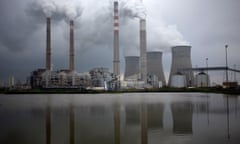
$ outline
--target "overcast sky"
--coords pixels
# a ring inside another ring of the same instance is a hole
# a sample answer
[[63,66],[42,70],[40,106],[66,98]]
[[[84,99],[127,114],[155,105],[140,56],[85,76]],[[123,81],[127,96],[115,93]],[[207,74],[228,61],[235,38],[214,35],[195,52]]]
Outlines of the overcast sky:
[[[69,19],[75,19],[75,63],[76,71],[81,72],[86,72],[95,67],[107,67],[112,69],[113,45],[113,23],[112,10],[113,8],[111,0],[10,0],[0,0],[0,7],[0,81],[6,81],[10,75],[14,75],[17,80],[25,80],[33,70],[45,67],[46,14],[52,16],[52,60],[53,70],[68,69],[69,49],[69,27],[68,23]],[[240,70],[240,33],[239,0],[143,0],[144,5],[139,4],[140,0],[123,0],[119,0],[121,13],[120,20],[120,42],[121,72],[124,73],[124,57],[127,55],[139,55],[139,28],[139,19],[133,15],[136,13],[146,13],[148,42],[148,51],[164,51],[163,62],[166,79],[167,81],[170,69],[171,61],[170,47],[175,45],[188,44],[192,46],[191,53],[193,67],[198,66],[206,66],[205,58],[209,58],[209,66],[223,66],[225,63],[225,44],[229,44],[228,54],[230,67],[235,63]],[[212,82],[221,82],[224,78],[224,72],[216,72],[216,74],[211,73],[212,78]],[[52,2],[56,2],[57,9],[51,6]],[[233,79],[231,72],[230,79]],[[46,11],[52,8],[52,11]]]

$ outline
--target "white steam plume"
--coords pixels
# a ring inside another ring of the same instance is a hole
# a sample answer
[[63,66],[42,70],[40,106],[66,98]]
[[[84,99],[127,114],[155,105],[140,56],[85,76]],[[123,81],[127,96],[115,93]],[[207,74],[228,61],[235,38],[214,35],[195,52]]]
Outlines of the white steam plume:
[[34,7],[33,6],[34,10],[38,11],[42,11],[47,17],[51,17],[54,12],[56,12],[57,8],[57,7],[54,2],[47,0],[37,0],[36,2],[35,0]]
[[61,17],[66,17],[67,19],[71,19],[73,20],[81,16],[82,12],[82,10],[80,2],[76,0],[38,0],[33,3],[33,11],[42,11],[45,15],[47,17],[51,17],[55,15],[57,15]]
[[142,0],[121,0],[120,2],[119,0],[120,10],[120,15],[132,18],[136,18],[145,19],[147,14],[146,13],[146,9],[144,5],[141,1]]

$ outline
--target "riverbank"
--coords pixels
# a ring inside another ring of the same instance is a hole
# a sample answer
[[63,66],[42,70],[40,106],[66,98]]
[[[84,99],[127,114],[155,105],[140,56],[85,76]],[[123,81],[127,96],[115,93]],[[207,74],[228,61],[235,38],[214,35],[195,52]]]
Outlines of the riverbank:
[[114,91],[95,90],[71,89],[38,89],[20,90],[7,90],[2,89],[0,92],[0,93],[5,94],[91,94],[112,93],[144,93],[148,92],[155,93],[191,93],[199,92],[204,93],[218,93],[236,95],[240,95],[240,89],[235,89],[227,88],[229,89],[224,88],[220,88],[216,87],[212,88],[172,88],[164,87],[166,88],[152,89],[129,89]]

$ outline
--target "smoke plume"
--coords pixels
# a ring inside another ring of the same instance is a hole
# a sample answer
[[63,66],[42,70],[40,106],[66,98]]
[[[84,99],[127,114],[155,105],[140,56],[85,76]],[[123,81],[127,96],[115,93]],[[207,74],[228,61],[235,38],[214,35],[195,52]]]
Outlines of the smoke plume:
[[144,5],[141,1],[142,0],[122,0],[120,1],[119,2],[120,16],[122,16],[132,18],[136,18],[145,19],[147,14],[146,13],[146,9]]
[[72,20],[76,19],[80,17],[82,13],[82,8],[80,2],[76,0],[38,0],[31,3],[31,7],[29,11],[34,14],[38,13],[42,13],[47,17],[53,17],[55,16],[61,19],[67,18],[68,19],[72,19]]

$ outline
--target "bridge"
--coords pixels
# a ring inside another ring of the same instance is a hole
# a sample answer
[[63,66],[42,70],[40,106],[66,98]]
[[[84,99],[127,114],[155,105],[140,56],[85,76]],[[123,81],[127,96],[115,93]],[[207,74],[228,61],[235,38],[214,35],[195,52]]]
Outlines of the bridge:
[[182,71],[219,71],[224,70],[225,71],[226,70],[235,72],[240,73],[240,70],[235,69],[227,67],[223,67],[222,66],[218,67],[204,67],[190,68],[181,68],[177,70],[181,72]]

